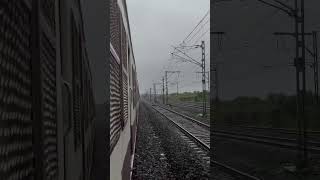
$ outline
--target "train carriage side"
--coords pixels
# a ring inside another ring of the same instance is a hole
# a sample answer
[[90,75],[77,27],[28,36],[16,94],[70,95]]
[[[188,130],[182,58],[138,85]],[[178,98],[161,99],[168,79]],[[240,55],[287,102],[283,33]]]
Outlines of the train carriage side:
[[95,115],[90,64],[86,50],[80,0],[30,0],[10,1],[1,1],[0,29],[1,33],[0,42],[0,136],[0,163],[3,167],[0,172],[0,179],[53,179],[84,180],[88,179],[91,170],[93,141],[93,126]]
[[95,107],[94,105],[91,68],[90,60],[88,57],[84,32],[82,12],[80,0],[68,0],[66,1],[60,1],[58,15],[60,22],[60,27],[59,31],[60,35],[61,67],[61,70],[58,76],[62,93],[59,95],[61,99],[61,104],[62,124],[60,132],[63,137],[60,142],[61,150],[60,154],[64,155],[58,160],[63,163],[61,164],[60,179],[76,180],[80,179],[85,180],[90,178],[92,167],[94,132]]
[[124,0],[110,0],[110,34],[111,32],[110,43],[110,179],[130,179],[135,142],[137,109],[138,109],[138,88],[136,76],[136,70],[129,25],[126,4]]

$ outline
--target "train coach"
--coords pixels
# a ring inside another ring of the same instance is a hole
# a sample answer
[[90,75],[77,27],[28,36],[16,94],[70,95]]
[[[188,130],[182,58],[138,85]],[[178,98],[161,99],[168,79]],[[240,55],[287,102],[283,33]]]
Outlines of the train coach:
[[110,0],[110,179],[115,180],[122,180],[131,179],[131,169],[133,164],[133,160],[135,147],[136,131],[136,127],[138,119],[139,99],[139,90],[138,86],[137,73],[131,39],[130,29],[126,3],[126,0]]
[[94,130],[93,126],[95,119],[95,105],[93,97],[91,66],[87,53],[82,19],[81,4],[79,0],[1,0],[0,5],[0,179],[22,179],[49,180],[54,179],[77,180],[89,180],[92,169]]

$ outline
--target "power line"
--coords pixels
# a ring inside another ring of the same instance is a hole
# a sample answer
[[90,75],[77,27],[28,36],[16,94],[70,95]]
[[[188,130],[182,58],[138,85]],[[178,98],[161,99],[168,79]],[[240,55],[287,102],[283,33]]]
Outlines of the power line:
[[[292,16],[293,15],[291,11],[293,9],[289,8],[286,8],[280,7],[271,3],[267,2],[264,0],[255,0],[258,1],[264,4],[280,10],[286,13],[290,16]],[[279,1],[275,0],[273,1],[275,1],[279,3],[281,3]],[[281,4],[283,4],[282,2]]]
[[[208,29],[197,39],[198,40],[194,43],[197,44],[201,38],[205,35],[206,35],[206,32],[207,34],[210,29]],[[209,35],[209,34],[208,33],[208,35]]]
[[198,31],[187,41],[190,42],[191,42],[194,37],[200,33],[203,28],[209,21],[208,19],[205,23],[205,24],[202,25],[200,29],[198,29]]
[[[183,54],[191,60],[189,61],[192,61],[196,64],[200,66],[201,66],[201,63],[194,59],[184,52],[176,48],[175,49],[177,50],[181,53]],[[173,53],[172,52],[172,54],[173,54]],[[176,54],[175,53],[175,55],[176,55]]]
[[204,16],[195,27],[188,35],[183,41],[184,42],[186,41],[184,40],[188,40],[187,39],[194,31],[201,23],[208,14],[209,14],[210,10],[208,10]]

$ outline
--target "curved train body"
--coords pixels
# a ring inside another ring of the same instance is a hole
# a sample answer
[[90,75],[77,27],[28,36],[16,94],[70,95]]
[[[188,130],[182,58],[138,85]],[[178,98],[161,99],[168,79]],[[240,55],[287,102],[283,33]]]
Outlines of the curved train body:
[[82,20],[81,4],[79,0],[20,0],[16,1],[5,0],[0,2],[0,140],[0,179],[20,179],[53,180],[57,179],[72,180],[90,180],[93,149],[95,113],[90,65],[87,53]]
[[130,179],[135,147],[136,131],[136,126],[138,117],[139,101],[139,93],[136,69],[134,56],[131,39],[129,22],[125,0],[110,0],[110,179],[115,180]]

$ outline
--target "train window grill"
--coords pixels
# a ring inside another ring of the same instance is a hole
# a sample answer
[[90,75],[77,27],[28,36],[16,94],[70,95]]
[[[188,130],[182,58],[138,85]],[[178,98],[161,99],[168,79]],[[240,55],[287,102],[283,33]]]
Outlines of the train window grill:
[[[123,65],[126,70],[127,70],[128,63],[127,56],[127,38],[124,24],[122,22],[121,31],[121,56],[122,60],[121,60]],[[121,18],[122,20],[122,15]]]
[[1,179],[33,179],[34,175],[33,158],[34,160],[32,137],[33,134],[32,127],[33,122],[32,117],[31,80],[31,11],[27,6],[24,1],[9,1],[1,2],[0,14],[0,102],[0,133],[1,140],[0,145],[0,159],[1,167],[0,175]]
[[41,56],[40,54],[41,62],[42,96],[43,113],[42,116],[43,120],[44,136],[44,155],[45,159],[44,162],[45,170],[45,174],[47,178],[52,179],[57,177],[57,171],[58,167],[57,158],[57,118],[56,114],[57,112],[56,108],[57,104],[56,97],[56,59],[55,50],[54,46],[49,39],[46,34],[43,33],[41,37]]
[[120,105],[121,100],[120,81],[120,65],[116,60],[110,52],[110,151],[111,153],[116,144],[120,136],[121,128],[121,103]]
[[126,74],[124,72],[123,75],[123,129],[126,124],[128,120],[128,78]]
[[42,13],[46,19],[46,20],[48,23],[53,32],[55,32],[55,23],[56,25],[55,20],[55,0],[41,0],[40,3],[41,5]]
[[110,41],[114,48],[119,57],[120,56],[121,48],[121,37],[120,39],[121,33],[121,29],[120,24],[121,20],[120,13],[120,9],[118,5],[117,0],[111,0],[110,3]]

